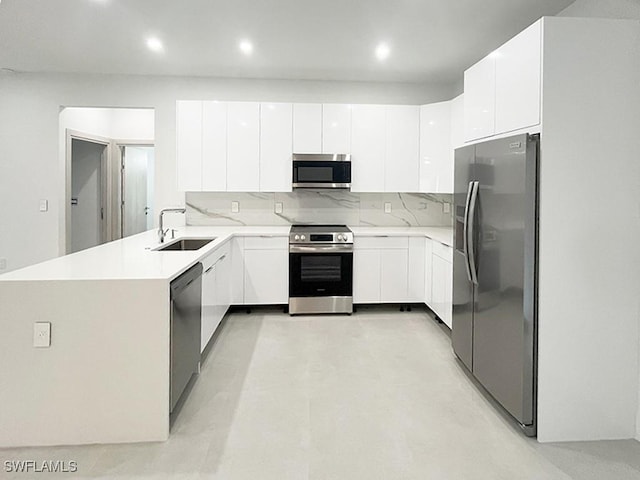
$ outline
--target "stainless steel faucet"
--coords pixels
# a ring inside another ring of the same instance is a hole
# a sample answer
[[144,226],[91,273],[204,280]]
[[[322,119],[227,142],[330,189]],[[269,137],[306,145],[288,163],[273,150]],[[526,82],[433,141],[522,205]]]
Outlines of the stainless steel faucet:
[[169,229],[164,230],[163,225],[163,214],[168,212],[173,213],[185,213],[187,208],[168,208],[166,209],[162,209],[159,215],[159,224],[158,235],[160,243],[164,243],[165,236]]

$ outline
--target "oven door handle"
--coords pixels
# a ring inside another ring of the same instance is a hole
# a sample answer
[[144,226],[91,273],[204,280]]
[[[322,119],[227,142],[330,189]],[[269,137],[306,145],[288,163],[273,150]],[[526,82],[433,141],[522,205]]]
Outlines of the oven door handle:
[[289,253],[303,253],[307,254],[324,253],[353,253],[353,245],[348,245],[338,244],[336,245],[315,245],[311,246],[295,245],[289,245]]

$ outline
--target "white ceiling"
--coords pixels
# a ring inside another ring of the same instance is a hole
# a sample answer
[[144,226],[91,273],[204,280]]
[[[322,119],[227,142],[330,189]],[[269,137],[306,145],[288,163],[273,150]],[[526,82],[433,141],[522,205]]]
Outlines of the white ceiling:
[[[574,0],[181,0],[2,0],[0,4],[0,67],[19,71],[100,73],[335,80],[356,80],[390,82],[453,82],[460,79],[463,70],[543,15],[555,15]],[[165,45],[165,53],[157,54],[146,49],[145,40],[150,34],[159,37]],[[375,46],[383,40],[392,48],[389,58],[382,63],[374,57]],[[241,54],[237,44],[245,37],[254,43],[254,51],[250,58]]]

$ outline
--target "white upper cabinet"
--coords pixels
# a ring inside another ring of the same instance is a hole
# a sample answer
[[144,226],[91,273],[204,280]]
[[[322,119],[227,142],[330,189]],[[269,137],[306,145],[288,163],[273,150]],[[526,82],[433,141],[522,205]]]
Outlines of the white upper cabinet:
[[453,193],[453,175],[454,165],[452,157],[451,134],[451,101],[420,106],[420,191],[430,193]]
[[322,153],[335,154],[347,154],[351,153],[351,121],[352,109],[351,105],[337,104],[323,104],[322,109]]
[[495,133],[503,133],[540,124],[541,78],[541,38],[542,30],[540,20],[529,27],[498,49],[495,53]]
[[289,103],[262,103],[260,110],[260,191],[269,192],[292,192],[292,164],[293,142],[293,105]]
[[451,156],[452,154],[451,161],[453,162],[454,150],[464,144],[464,94],[462,94],[451,100],[451,145],[452,149]]
[[464,136],[466,142],[494,135],[495,131],[495,55],[492,54],[484,58],[464,72]]
[[252,192],[260,191],[260,165],[259,161],[260,153],[260,104],[255,102],[228,102],[227,109],[227,191]]
[[178,189],[182,191],[200,191],[202,188],[202,101],[178,101],[176,104],[176,129],[177,133],[176,142],[177,177]]
[[542,24],[539,20],[467,70],[464,75],[464,141],[470,142],[475,140],[539,125],[541,116],[541,78]]
[[206,101],[202,103],[202,191],[225,191],[227,179],[227,106],[224,102]]
[[352,106],[351,129],[352,178],[351,191],[358,192],[383,192],[385,187],[384,168],[385,163],[386,123],[386,107],[382,105],[356,105]]
[[419,118],[420,114],[418,106],[396,105],[391,105],[386,107],[385,192],[418,192],[420,187],[419,172]]
[[322,104],[293,104],[293,153],[322,153]]

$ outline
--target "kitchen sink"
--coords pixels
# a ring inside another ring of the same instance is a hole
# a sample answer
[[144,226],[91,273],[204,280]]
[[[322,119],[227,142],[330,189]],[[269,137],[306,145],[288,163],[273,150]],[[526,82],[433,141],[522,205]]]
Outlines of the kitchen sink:
[[158,251],[188,251],[197,250],[216,239],[216,236],[211,238],[183,238],[169,243],[162,247],[155,249]]

